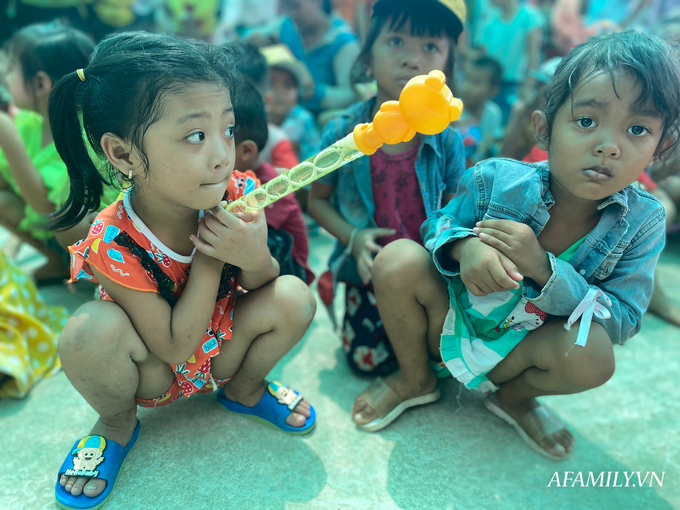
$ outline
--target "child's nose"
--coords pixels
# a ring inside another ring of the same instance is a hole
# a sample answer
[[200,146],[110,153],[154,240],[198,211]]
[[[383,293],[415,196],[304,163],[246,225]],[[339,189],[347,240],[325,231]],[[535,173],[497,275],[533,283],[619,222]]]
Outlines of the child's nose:
[[606,143],[601,144],[595,147],[595,154],[600,157],[604,156],[606,158],[618,158],[620,155],[620,150],[615,143],[610,141]]

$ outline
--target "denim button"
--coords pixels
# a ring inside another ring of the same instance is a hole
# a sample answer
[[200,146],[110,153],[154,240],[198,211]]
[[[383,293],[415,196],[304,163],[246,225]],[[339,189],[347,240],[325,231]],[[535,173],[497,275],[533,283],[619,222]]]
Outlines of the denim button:
[[582,269],[578,272],[582,275],[585,275],[586,271],[583,269]]

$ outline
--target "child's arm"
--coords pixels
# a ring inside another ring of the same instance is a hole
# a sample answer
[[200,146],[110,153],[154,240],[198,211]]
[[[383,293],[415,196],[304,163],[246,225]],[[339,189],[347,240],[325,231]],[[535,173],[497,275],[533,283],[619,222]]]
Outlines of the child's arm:
[[[592,275],[585,274],[581,275],[570,263],[558,259],[552,254],[548,252],[549,270],[546,275],[535,280],[540,290],[529,286],[526,296],[544,311],[555,316],[570,316],[592,288],[600,289],[611,300],[611,318],[603,319],[593,316],[594,320],[602,325],[614,343],[622,343],[640,331],[642,315],[650,302],[653,287],[655,266],[664,244],[665,234],[665,211],[659,206],[641,227],[617,262],[607,264],[604,270],[611,272],[597,280],[598,285],[589,285],[586,280]],[[497,248],[514,260],[522,260],[520,241],[506,248],[496,243]]]
[[462,175],[456,194],[446,206],[427,219],[420,229],[426,247],[432,254],[435,265],[443,276],[451,276],[460,275],[463,282],[473,295],[482,296],[493,292],[519,288],[516,282],[522,279],[515,264],[495,249],[485,245],[476,237],[472,230],[477,221],[478,206],[473,196],[473,191],[477,185],[477,180],[482,178],[480,167],[475,167]]
[[215,300],[220,283],[221,272],[225,263],[197,252],[191,267],[191,275],[181,296],[172,309],[168,303],[159,293],[143,292],[127,288],[109,279],[92,266],[90,268],[104,289],[119,306],[126,312],[135,328],[149,350],[160,359],[170,364],[178,364],[186,362],[196,350],[207,329],[215,307]]
[[466,170],[465,153],[465,148],[462,138],[458,132],[448,128],[444,133],[445,138],[443,140],[445,151],[445,166],[443,170],[443,176],[444,188],[440,208],[445,207],[455,195],[461,177]]
[[78,241],[86,238],[94,220],[98,214],[95,210],[86,215],[81,222],[67,230],[54,232],[55,238],[60,245],[66,250]]
[[25,148],[23,141],[10,116],[0,111],[0,146],[9,164],[10,171],[25,200],[35,211],[45,214],[55,211],[55,206],[48,199],[48,191],[39,172],[33,164]]
[[330,204],[329,199],[333,191],[333,186],[323,184],[313,181],[308,204],[308,213],[324,228],[344,245],[348,246],[352,240],[352,233],[355,232],[352,244],[352,253],[357,263],[357,270],[362,281],[366,285],[371,279],[371,270],[373,263],[373,256],[383,248],[376,242],[376,238],[394,235],[395,231],[391,229],[375,228],[356,229],[342,217],[340,213]]

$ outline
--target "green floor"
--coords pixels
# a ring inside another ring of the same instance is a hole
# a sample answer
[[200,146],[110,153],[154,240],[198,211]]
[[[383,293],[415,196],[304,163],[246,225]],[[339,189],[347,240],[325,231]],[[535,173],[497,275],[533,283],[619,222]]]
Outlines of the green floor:
[[[479,397],[450,380],[441,385],[443,397],[438,403],[409,412],[384,431],[372,435],[355,428],[349,413],[353,400],[371,381],[350,374],[324,308],[320,307],[314,323],[300,344],[270,374],[302,391],[315,407],[319,418],[315,432],[304,438],[290,437],[220,410],[212,395],[199,395],[159,409],[140,409],[141,434],[105,509],[220,509],[224,508],[309,509],[556,509],[680,509],[680,377],[680,331],[654,317],[646,316],[642,332],[625,346],[616,348],[617,371],[605,386],[581,395],[553,397],[543,400],[569,425],[577,440],[575,455],[566,463],[555,463],[531,452],[512,429],[486,411]],[[0,510],[55,508],[54,492],[57,470],[76,438],[86,435],[97,416],[61,374],[39,384],[25,401],[0,400],[0,452],[1,460]],[[665,473],[662,487],[629,487],[547,487],[557,470],[562,483],[565,471],[582,472],[586,482],[588,473],[619,472],[619,486],[625,471]],[[680,301],[680,244],[676,243],[663,255],[660,267],[663,284],[676,301]],[[45,294],[48,301],[74,307],[91,296],[85,288],[73,296],[62,289],[48,288]],[[332,246],[327,236],[314,237],[312,266],[320,270]]]

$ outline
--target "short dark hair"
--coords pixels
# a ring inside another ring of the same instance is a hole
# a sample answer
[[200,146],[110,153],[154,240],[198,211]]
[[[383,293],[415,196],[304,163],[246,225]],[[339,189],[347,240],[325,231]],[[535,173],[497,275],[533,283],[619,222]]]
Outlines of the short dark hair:
[[251,140],[256,143],[259,151],[263,151],[268,139],[268,133],[267,116],[264,102],[262,96],[253,83],[248,77],[242,74],[238,77],[233,96],[233,104],[235,119],[236,120],[234,134],[235,141],[238,145],[245,140]]
[[87,143],[101,161],[108,161],[99,141],[105,133],[111,133],[128,141],[140,153],[145,170],[148,171],[149,163],[144,148],[144,137],[149,128],[161,119],[164,113],[165,100],[168,96],[181,93],[198,84],[211,84],[233,90],[234,64],[228,52],[201,41],[194,41],[166,34],[155,34],[143,32],[122,32],[103,40],[95,48],[90,64],[84,68],[82,81],[74,68],[59,81],[52,91],[49,102],[49,119],[56,148],[68,171],[70,182],[69,196],[61,209],[55,213],[52,226],[56,230],[67,229],[80,222],[88,212],[99,209],[104,184],[117,183],[114,168],[107,164],[110,179],[100,173],[89,155]]
[[642,105],[651,99],[663,119],[662,140],[671,135],[679,133],[680,107],[680,68],[677,52],[668,44],[659,38],[641,32],[627,31],[594,37],[578,46],[564,57],[556,69],[554,77],[546,90],[547,105],[545,111],[548,128],[547,137],[551,135],[553,124],[559,110],[571,97],[573,101],[573,91],[581,81],[601,72],[607,72],[610,76],[616,93],[615,72],[625,71],[635,78],[640,86],[640,93],[636,101],[636,105]]
[[229,49],[233,54],[237,70],[250,78],[262,94],[269,89],[270,80],[269,73],[269,66],[264,56],[257,47],[249,43],[241,41],[234,42],[225,44],[223,47]]
[[323,0],[323,7],[324,11],[328,14],[331,14],[332,10],[332,1],[330,0]]
[[24,27],[18,31],[3,45],[10,60],[18,62],[22,68],[25,85],[29,90],[33,91],[32,80],[40,70],[45,72],[55,84],[65,75],[78,69],[86,67],[95,46],[93,41],[84,33],[70,25],[67,20],[58,19],[50,22],[32,24]]
[[411,24],[411,35],[418,37],[425,36],[437,36],[444,34],[450,39],[448,59],[443,71],[449,80],[452,78],[455,61],[455,49],[457,40],[463,29],[463,25],[460,19],[447,8],[436,0],[391,0],[378,2],[374,9],[367,36],[360,53],[351,70],[351,84],[366,82],[373,80],[370,71],[370,55],[374,44],[384,26],[388,25],[390,30],[399,31],[409,20]]
[[470,65],[481,68],[489,72],[490,83],[492,87],[498,87],[502,84],[503,69],[500,63],[492,57],[485,56],[476,59],[471,62]]

